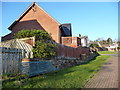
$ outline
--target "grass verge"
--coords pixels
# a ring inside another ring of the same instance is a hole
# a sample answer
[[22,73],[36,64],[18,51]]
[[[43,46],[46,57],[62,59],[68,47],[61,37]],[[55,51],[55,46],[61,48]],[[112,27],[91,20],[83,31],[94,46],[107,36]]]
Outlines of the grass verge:
[[[107,60],[110,56],[99,56],[97,57],[91,61],[85,64],[80,65],[71,67],[70,68],[66,68],[59,71],[52,72],[47,74],[41,75],[34,77],[27,79],[29,80],[23,79],[20,81],[19,81],[15,79],[9,80],[11,79],[7,80],[4,80],[3,83],[3,88],[82,88],[83,84],[94,74],[98,72],[100,68]],[[22,82],[24,83],[21,83]]]
[[117,52],[107,51],[98,51],[99,54],[117,54]]

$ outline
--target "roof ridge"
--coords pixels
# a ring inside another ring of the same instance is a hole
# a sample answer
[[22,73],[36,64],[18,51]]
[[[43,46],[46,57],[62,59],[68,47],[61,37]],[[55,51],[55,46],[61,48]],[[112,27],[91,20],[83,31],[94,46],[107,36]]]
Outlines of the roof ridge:
[[49,14],[48,13],[48,12],[41,7],[36,3],[35,4],[44,12],[51,18],[59,24],[61,24]]
[[23,16],[34,4],[35,6],[35,2],[33,2],[22,14],[18,17],[19,18],[15,20],[19,20],[21,16]]
[[43,13],[44,12],[51,18],[59,24],[61,24],[51,16],[43,9],[39,6],[36,2],[33,2],[22,14],[18,17],[19,18],[15,20],[8,28],[10,30],[11,30],[13,26],[25,16],[27,12],[29,12],[30,9],[35,5],[36,5],[41,9],[42,9]]
[[30,10],[33,5],[35,5],[35,2],[33,2],[21,15],[7,28],[10,30],[11,30],[13,25],[14,25],[20,20],[21,20],[24,15]]

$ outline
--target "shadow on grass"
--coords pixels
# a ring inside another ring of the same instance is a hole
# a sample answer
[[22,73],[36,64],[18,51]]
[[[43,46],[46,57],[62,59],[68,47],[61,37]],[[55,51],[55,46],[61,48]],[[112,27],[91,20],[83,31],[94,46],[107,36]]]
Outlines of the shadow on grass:
[[33,76],[29,78],[33,78],[37,76],[46,76],[50,77],[54,75],[58,75],[59,77],[58,73],[59,74],[63,76],[65,74],[71,73],[76,71],[74,70],[70,70],[73,68],[77,66],[87,64],[91,62],[92,61],[96,60],[96,57],[101,55],[97,53],[97,56],[96,56],[92,59],[86,62],[81,63],[81,64],[69,67],[67,67],[63,69],[56,71],[48,72],[50,73],[41,74],[34,76]]
[[[51,77],[55,76],[56,79],[57,77],[64,77],[65,74],[68,74],[76,71],[76,70],[72,70],[72,68],[73,68],[80,65],[84,65],[84,64],[87,64],[90,63],[92,61],[96,60],[96,57],[101,55],[97,53],[97,56],[95,56],[94,58],[86,62],[84,62],[78,65],[76,65],[71,67],[68,67],[57,71],[53,71],[45,74],[40,74],[40,75],[33,76],[29,78],[33,78],[37,76],[45,76],[48,77],[48,78],[41,79],[42,81],[45,80],[49,78],[49,79],[51,79]],[[96,70],[89,70],[89,72],[92,72]],[[50,77],[50,78],[49,78]]]

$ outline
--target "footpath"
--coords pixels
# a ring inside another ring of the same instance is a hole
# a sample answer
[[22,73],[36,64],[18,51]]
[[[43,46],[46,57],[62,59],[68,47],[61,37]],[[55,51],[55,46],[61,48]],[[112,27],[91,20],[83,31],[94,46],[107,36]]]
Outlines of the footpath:
[[88,82],[85,86],[84,88],[118,88],[118,56],[111,56],[111,58],[104,64],[99,72],[89,81]]

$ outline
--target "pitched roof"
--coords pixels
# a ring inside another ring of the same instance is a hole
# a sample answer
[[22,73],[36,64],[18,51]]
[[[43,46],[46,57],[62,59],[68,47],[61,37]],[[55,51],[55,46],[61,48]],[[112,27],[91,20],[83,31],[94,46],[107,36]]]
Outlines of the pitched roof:
[[86,38],[88,38],[88,36],[84,36],[80,37],[81,39]]
[[11,24],[8,28],[10,30],[12,30],[12,27],[24,17],[32,8],[33,7],[36,5],[41,9],[51,18],[58,23],[60,22],[57,21],[44,10],[38,5],[34,2],[26,9],[28,10],[25,10],[23,14]]

